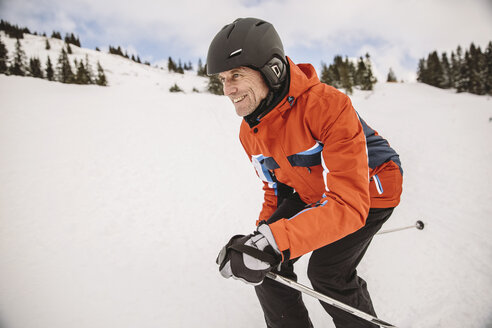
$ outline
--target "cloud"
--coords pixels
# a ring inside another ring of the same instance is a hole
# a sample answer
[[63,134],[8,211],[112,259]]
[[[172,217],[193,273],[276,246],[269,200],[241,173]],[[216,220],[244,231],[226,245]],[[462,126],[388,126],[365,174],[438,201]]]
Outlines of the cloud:
[[[390,66],[403,75],[409,80],[416,69],[417,61],[433,50],[452,51],[459,44],[466,47],[473,41],[484,46],[489,41],[492,34],[492,12],[487,1],[468,1],[444,0],[420,1],[403,1],[385,0],[375,1],[353,0],[349,2],[333,1],[305,0],[300,8],[296,1],[288,1],[283,9],[296,19],[274,21],[285,41],[286,48],[295,50],[304,47],[320,52],[326,60],[330,60],[337,54],[352,56],[360,56],[369,51],[377,68],[381,71],[379,78],[385,76]],[[278,20],[273,16],[271,20]]]
[[361,0],[344,1],[312,0],[299,1],[295,0],[230,0],[198,1],[192,0],[168,1],[139,0],[123,4],[118,0],[2,0],[0,8],[4,19],[40,32],[50,33],[53,29],[80,34],[82,43],[94,46],[120,45],[133,50],[155,62],[171,55],[187,59],[205,58],[209,43],[221,27],[239,17],[261,17],[274,24],[283,40],[286,52],[299,61],[309,61],[318,66],[321,61],[330,62],[335,54],[340,54],[355,57],[369,51],[378,70],[385,76],[390,66],[404,77],[415,71],[418,60],[434,50],[451,52],[459,44],[467,48],[470,42],[485,46],[492,34],[492,9],[488,0],[431,0],[427,1]]

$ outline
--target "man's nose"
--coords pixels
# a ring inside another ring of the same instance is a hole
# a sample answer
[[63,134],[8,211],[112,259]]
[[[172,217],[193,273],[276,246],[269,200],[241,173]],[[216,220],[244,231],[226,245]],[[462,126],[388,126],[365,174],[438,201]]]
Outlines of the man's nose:
[[229,96],[227,95],[234,94],[236,91],[237,93],[237,88],[232,84],[230,82],[224,81],[223,83],[223,87],[224,95]]

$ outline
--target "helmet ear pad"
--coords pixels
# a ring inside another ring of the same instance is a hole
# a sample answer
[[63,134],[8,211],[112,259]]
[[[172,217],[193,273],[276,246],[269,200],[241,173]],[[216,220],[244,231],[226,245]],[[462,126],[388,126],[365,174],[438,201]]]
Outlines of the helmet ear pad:
[[274,56],[262,67],[259,70],[262,74],[267,84],[271,90],[277,90],[281,87],[287,76],[287,66],[284,60]]

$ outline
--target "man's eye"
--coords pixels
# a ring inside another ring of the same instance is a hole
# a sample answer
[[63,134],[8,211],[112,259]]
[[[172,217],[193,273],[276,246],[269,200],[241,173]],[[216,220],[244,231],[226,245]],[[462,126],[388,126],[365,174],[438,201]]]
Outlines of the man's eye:
[[239,78],[240,75],[238,73],[234,73],[236,74],[233,74],[233,78],[235,79]]

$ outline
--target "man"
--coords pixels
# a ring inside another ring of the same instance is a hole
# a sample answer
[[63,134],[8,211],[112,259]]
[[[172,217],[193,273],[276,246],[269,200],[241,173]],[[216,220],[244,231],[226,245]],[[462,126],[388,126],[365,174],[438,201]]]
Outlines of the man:
[[[240,128],[240,140],[258,175],[264,182],[264,203],[257,222],[257,230],[251,234],[234,236],[220,252],[217,261],[221,273],[225,278],[233,277],[254,285],[268,327],[313,327],[299,292],[264,277],[268,271],[274,270],[291,279],[296,279],[293,264],[300,256],[312,252],[308,267],[308,276],[315,290],[375,316],[375,312],[364,280],[357,276],[356,269],[374,235],[388,218],[399,201],[402,188],[402,172],[398,154],[389,146],[388,142],[371,129],[354,110],[348,97],[334,88],[320,82],[313,67],[308,64],[294,64],[284,53],[282,42],[271,24],[260,19],[246,18],[237,20],[223,28],[211,42],[207,59],[207,71],[209,75],[217,74],[223,85],[224,94],[230,98],[238,115],[244,118]],[[375,326],[322,302],[337,327],[373,327]]]

